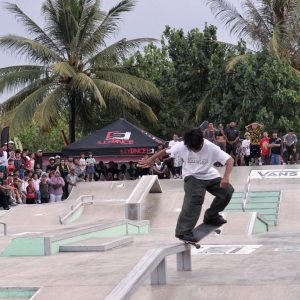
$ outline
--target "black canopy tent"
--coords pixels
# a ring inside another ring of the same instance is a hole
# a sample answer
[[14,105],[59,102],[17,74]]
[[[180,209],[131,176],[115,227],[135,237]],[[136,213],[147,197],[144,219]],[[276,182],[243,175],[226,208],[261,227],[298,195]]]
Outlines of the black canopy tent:
[[140,157],[146,154],[150,154],[154,152],[160,144],[164,144],[164,141],[141,129],[126,120],[122,118],[109,125],[73,143],[62,149],[62,154],[66,156],[70,155],[75,156],[84,153],[92,152],[96,156],[123,157]]

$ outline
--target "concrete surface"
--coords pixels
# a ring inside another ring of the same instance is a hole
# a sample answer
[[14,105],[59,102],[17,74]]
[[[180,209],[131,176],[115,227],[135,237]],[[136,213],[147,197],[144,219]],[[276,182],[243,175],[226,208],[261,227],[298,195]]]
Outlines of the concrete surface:
[[[277,226],[269,233],[249,237],[243,232],[246,222],[244,216],[228,216],[229,224],[224,226],[224,232],[220,236],[212,235],[203,240],[203,245],[260,245],[262,246],[250,254],[207,254],[193,253],[192,258],[192,272],[176,272],[176,259],[174,255],[167,259],[167,286],[149,286],[149,280],[140,287],[133,296],[133,300],[198,299],[212,300],[221,299],[250,299],[260,300],[271,299],[278,300],[287,299],[298,300],[300,293],[300,202],[298,198],[300,187],[297,181],[292,182],[287,179],[275,180],[270,179],[252,183],[250,191],[261,190],[269,191],[282,189],[282,198]],[[183,198],[183,180],[162,180],[161,185],[163,190],[163,194],[148,194],[146,201],[145,214],[151,223],[151,234],[134,236],[134,243],[122,248],[118,248],[101,253],[61,253],[48,257],[0,257],[0,266],[1,272],[0,287],[14,286],[19,287],[42,287],[34,300],[80,300],[103,299],[113,288],[135,265],[148,249],[175,242],[174,229]],[[126,184],[102,182],[79,184],[68,200],[60,204],[39,205],[29,206],[24,205],[14,208],[0,218],[1,222],[8,222],[9,237],[0,237],[0,249],[9,242],[13,235],[27,231],[49,231],[63,226],[58,223],[58,215],[70,206],[81,194],[95,194],[95,204],[86,207],[81,218],[73,224],[78,226],[106,219],[117,219],[124,218],[124,202],[138,181],[124,182]],[[251,167],[238,167],[233,170],[231,181],[236,191],[243,191]],[[204,210],[210,203],[213,198],[207,194]],[[293,166],[282,166],[279,168],[297,168],[297,164]],[[272,169],[276,167],[256,167],[255,169]]]

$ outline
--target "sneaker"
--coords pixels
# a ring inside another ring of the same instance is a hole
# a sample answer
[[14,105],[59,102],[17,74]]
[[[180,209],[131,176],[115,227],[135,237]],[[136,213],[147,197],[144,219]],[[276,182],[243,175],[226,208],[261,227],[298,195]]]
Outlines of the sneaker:
[[218,226],[218,227],[223,225],[223,224],[227,223],[227,219],[226,221],[221,215],[218,215],[218,217],[213,219],[208,219],[204,218],[204,222],[203,220],[204,223],[209,225]]
[[189,232],[191,233],[187,233],[182,235],[176,235],[177,238],[183,241],[189,241],[187,242],[197,243],[198,241],[199,240],[195,238],[192,232]]

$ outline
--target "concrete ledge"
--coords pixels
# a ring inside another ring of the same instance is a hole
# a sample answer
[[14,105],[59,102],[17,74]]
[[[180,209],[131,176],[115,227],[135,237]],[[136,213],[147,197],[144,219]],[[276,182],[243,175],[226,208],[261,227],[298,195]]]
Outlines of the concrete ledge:
[[133,237],[131,236],[123,236],[125,237],[115,238],[109,238],[95,239],[87,240],[80,242],[72,244],[64,245],[59,247],[59,251],[62,252],[102,252],[113,249],[114,248],[129,245],[127,244],[133,243]]
[[125,206],[125,217],[126,219],[135,220],[141,220],[142,218],[142,205],[146,197],[149,193],[162,193],[162,191],[157,175],[146,175],[148,176],[143,176],[139,181],[127,200]]
[[38,292],[39,288],[35,287],[1,287],[0,290],[0,299],[3,298],[11,298],[9,299],[18,298],[22,298],[32,300],[34,299],[37,292]]
[[129,234],[145,234],[149,232],[149,221],[138,221],[120,220],[118,221],[103,221],[102,223],[94,224],[87,226],[75,228],[65,228],[62,230],[57,230],[49,232],[45,234],[31,234],[21,237],[14,238],[6,247],[1,256],[47,256],[59,252],[60,246],[94,238],[113,237],[123,236]]

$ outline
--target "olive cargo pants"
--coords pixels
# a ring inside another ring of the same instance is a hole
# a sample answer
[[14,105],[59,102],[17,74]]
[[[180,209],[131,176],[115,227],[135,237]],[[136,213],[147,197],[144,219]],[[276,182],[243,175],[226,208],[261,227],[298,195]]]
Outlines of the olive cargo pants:
[[181,212],[178,219],[175,234],[177,236],[185,234],[191,232],[196,225],[199,218],[206,191],[210,193],[215,196],[215,197],[209,209],[206,210],[204,218],[207,219],[212,219],[216,218],[219,212],[223,211],[230,201],[234,191],[233,187],[229,185],[225,188],[220,187],[221,178],[217,178],[210,180],[203,180],[197,179],[192,176],[188,176],[184,178],[184,188],[185,194]]

